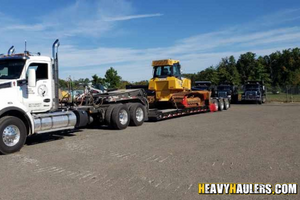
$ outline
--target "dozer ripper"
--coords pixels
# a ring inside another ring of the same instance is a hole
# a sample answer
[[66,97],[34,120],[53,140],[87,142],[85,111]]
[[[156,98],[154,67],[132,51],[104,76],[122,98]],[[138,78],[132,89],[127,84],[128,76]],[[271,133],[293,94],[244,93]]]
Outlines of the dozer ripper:
[[153,78],[149,82],[148,90],[156,92],[154,96],[148,96],[149,102],[151,103],[151,107],[188,108],[197,107],[209,104],[210,95],[210,91],[191,91],[191,80],[187,78],[183,78],[181,72],[181,66],[179,60],[165,59],[167,60],[157,60],[152,62],[153,70]]

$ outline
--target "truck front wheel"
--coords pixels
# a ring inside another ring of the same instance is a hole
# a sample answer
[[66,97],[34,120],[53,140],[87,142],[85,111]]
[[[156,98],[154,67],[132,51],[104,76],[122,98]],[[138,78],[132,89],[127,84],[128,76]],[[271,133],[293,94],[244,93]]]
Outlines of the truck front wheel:
[[127,128],[128,124],[129,126],[130,118],[130,114],[127,106],[122,104],[122,105],[115,106],[112,113],[112,124],[115,129],[121,130]]
[[3,154],[8,154],[13,153],[18,151],[22,148],[25,143],[27,136],[27,130],[25,125],[22,120],[16,117],[10,116],[6,116],[1,119],[0,120],[0,152]]

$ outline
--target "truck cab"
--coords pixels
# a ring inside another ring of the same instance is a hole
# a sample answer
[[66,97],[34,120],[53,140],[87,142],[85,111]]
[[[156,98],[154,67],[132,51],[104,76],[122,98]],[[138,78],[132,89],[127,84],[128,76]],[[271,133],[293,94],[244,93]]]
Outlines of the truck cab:
[[229,84],[221,84],[217,86],[216,92],[216,96],[219,97],[228,98],[231,103],[233,102],[237,102],[238,98],[238,92],[237,87],[234,86]]
[[195,91],[212,91],[213,88],[212,85],[211,81],[195,81],[195,86],[192,87],[192,90]]
[[33,55],[27,51],[19,54],[14,54],[14,50],[13,45],[9,50],[7,55],[0,55],[0,94],[1,98],[0,105],[0,153],[6,154],[15,152],[21,149],[25,142],[28,135],[36,133],[51,132],[61,130],[74,129],[76,122],[76,115],[72,112],[59,110],[58,93],[58,73],[57,50],[60,42],[57,39],[53,45],[53,57],[39,56],[41,54]]
[[242,95],[242,101],[245,102],[256,102],[260,104],[265,103],[266,99],[266,90],[263,82],[261,81],[247,81],[245,85],[243,86],[244,90],[243,94]]
[[0,57],[0,95],[1,97],[0,108],[1,111],[3,107],[7,107],[8,105],[22,109],[25,113],[36,113],[47,112],[53,109],[54,90],[53,87],[54,83],[52,75],[52,59],[48,57],[42,56],[34,56],[27,54],[15,54],[17,55],[3,56]]

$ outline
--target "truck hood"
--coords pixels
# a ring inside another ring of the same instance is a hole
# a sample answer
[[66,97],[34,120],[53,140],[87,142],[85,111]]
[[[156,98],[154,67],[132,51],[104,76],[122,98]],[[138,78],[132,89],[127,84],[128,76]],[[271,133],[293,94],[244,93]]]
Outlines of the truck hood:
[[0,84],[3,83],[11,82],[13,80],[9,79],[0,79]]

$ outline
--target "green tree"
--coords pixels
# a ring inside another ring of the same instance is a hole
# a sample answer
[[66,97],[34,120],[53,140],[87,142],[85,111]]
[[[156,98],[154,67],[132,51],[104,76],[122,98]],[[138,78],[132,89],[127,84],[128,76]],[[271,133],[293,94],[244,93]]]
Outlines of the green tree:
[[134,82],[133,85],[148,85],[149,83],[149,81],[147,80],[141,80],[143,81]]
[[125,80],[121,80],[121,82],[119,88],[120,89],[125,89],[126,87],[126,85],[130,85],[130,82],[129,82]]
[[270,73],[271,84],[273,87],[282,85],[281,84],[281,78],[282,74],[281,63],[282,62],[281,57],[282,57],[281,52],[278,51],[276,52],[264,57],[265,62],[268,69],[269,75]]
[[244,54],[241,54],[239,59],[237,62],[237,69],[240,75],[241,79],[241,83],[243,84],[247,81],[252,79],[250,78],[253,77],[255,68],[256,68],[256,58],[255,60],[256,54],[251,52],[248,52]]
[[68,87],[68,82],[62,79],[59,79],[59,87],[62,89],[67,89]]
[[119,88],[121,84],[121,79],[122,79],[118,74],[116,70],[114,68],[110,67],[106,72],[105,77],[105,79],[108,85],[108,87],[113,88]]
[[197,73],[196,76],[195,81],[210,81],[215,85],[219,84],[219,78],[217,70],[212,66],[208,68],[206,68],[206,69],[202,71]]
[[271,82],[270,71],[268,64],[265,61],[267,60],[263,57],[261,56],[256,60],[256,64],[254,70],[254,71],[251,77],[252,80],[263,80],[266,85],[270,85],[272,81]]
[[100,77],[96,74],[92,76],[92,83],[95,87],[96,86],[100,84],[105,86],[106,84],[106,83],[105,79]]
[[239,85],[240,83],[240,75],[237,69],[236,65],[236,61],[234,57],[232,56],[228,57],[230,58],[223,58],[222,60],[217,67],[218,74],[220,83],[227,83],[235,85]]

